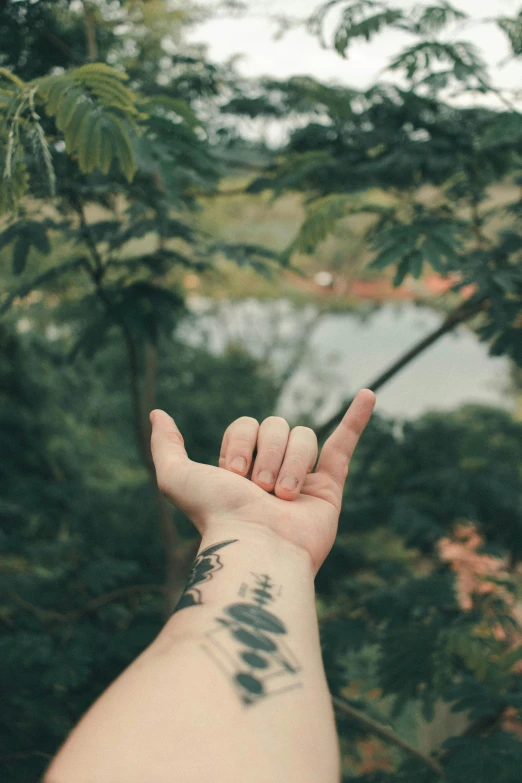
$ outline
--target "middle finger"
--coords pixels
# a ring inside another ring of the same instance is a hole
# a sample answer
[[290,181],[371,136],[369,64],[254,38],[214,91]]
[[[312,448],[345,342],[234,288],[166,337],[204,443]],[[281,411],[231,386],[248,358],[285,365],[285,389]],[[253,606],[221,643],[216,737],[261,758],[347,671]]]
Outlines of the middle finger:
[[252,472],[252,481],[268,492],[273,490],[286,450],[290,428],[285,419],[275,416],[270,416],[263,421],[259,428],[257,443],[257,454]]

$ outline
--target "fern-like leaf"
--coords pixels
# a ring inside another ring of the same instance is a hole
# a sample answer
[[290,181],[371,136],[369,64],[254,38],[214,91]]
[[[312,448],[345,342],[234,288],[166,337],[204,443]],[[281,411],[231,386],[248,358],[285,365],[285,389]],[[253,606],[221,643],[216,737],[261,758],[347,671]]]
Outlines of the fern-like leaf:
[[44,104],[47,114],[54,117],[57,128],[63,132],[67,152],[76,157],[81,172],[88,173],[99,167],[103,173],[108,173],[113,162],[117,161],[124,176],[130,181],[137,169],[131,135],[136,129],[135,121],[139,113],[136,107],[137,96],[123,84],[127,76],[104,64],[91,63],[61,76],[46,77],[36,81],[38,89],[37,98]]

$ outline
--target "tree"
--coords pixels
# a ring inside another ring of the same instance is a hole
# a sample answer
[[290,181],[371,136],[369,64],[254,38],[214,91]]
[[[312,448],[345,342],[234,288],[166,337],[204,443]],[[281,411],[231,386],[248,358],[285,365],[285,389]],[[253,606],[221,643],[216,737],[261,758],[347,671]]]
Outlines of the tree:
[[[50,319],[44,308],[40,319],[22,338],[4,325],[1,330],[0,441],[2,448],[0,488],[0,524],[2,548],[0,559],[0,648],[3,659],[0,757],[6,778],[13,782],[37,779],[72,725],[127,663],[149,644],[162,626],[167,586],[163,532],[152,524],[157,509],[146,470],[134,446],[130,389],[120,381],[126,374],[126,360],[116,335],[105,341],[92,359],[79,356],[73,364],[67,358],[72,339],[65,332],[51,343],[43,334]],[[264,418],[271,410],[278,391],[268,371],[238,348],[216,358],[206,350],[170,340],[160,348],[163,359],[158,378],[158,403],[168,408],[176,400],[177,417],[186,434],[187,445],[195,459],[217,461],[220,436],[232,417],[249,414]],[[179,514],[176,526],[176,552],[179,559],[193,560],[198,544],[190,523]]]
[[[286,260],[296,253],[311,253],[335,228],[338,221],[349,215],[374,215],[365,237],[374,253],[371,266],[376,269],[395,268],[394,285],[399,286],[408,274],[419,279],[427,265],[455,282],[447,298],[447,318],[442,326],[367,385],[375,391],[433,342],[459,324],[470,320],[480,339],[489,342],[492,355],[506,354],[519,366],[522,362],[522,267],[520,263],[520,202],[517,192],[508,203],[491,203],[491,187],[504,181],[520,186],[521,116],[511,100],[493,86],[478,53],[470,43],[459,38],[459,23],[469,23],[466,14],[446,3],[432,5],[420,4],[407,12],[387,2],[334,0],[321,6],[306,22],[308,30],[329,45],[322,34],[326,20],[337,9],[331,43],[341,56],[349,56],[351,42],[361,38],[370,41],[385,29],[394,28],[407,32],[413,40],[389,64],[389,70],[401,76],[401,84],[379,83],[365,91],[319,84],[311,78],[297,77],[287,82],[264,81],[250,100],[234,99],[230,107],[249,116],[299,117],[305,122],[292,132],[284,153],[265,174],[252,180],[248,191],[272,190],[275,197],[290,189],[304,193],[308,211],[301,229],[286,251]],[[493,19],[508,37],[514,58],[519,56],[522,17]],[[462,107],[455,98],[477,94],[500,100],[504,110]],[[371,198],[372,187],[389,194],[388,204]],[[455,307],[455,295],[471,286],[474,292]],[[341,410],[322,429],[323,436],[341,417]]]
[[[8,215],[8,224],[0,236],[0,247],[10,254],[14,278],[27,272],[25,282],[5,296],[0,311],[6,313],[15,299],[45,286],[68,285],[78,300],[77,341],[71,352],[92,354],[111,331],[119,332],[127,353],[137,442],[154,488],[156,484],[150,455],[147,411],[154,406],[156,347],[159,335],[171,331],[183,311],[183,291],[164,281],[175,279],[177,269],[204,270],[215,253],[230,254],[237,262],[261,265],[275,255],[262,248],[218,244],[198,230],[191,216],[199,194],[215,191],[221,167],[192,104],[221,90],[217,69],[184,50],[158,58],[166,25],[174,25],[173,35],[179,39],[181,14],[154,3],[88,3],[72,5],[39,0],[6,5],[2,10],[6,30],[16,23],[29,33],[23,48],[6,46],[7,65],[18,66],[26,80],[7,67],[1,70],[3,119],[0,154],[3,176],[0,191],[0,205]],[[168,570],[167,610],[175,604],[180,568],[175,549],[176,535],[170,508],[156,488],[158,513],[165,541]],[[75,66],[60,74],[35,74],[35,65],[28,52],[42,49],[50,35],[55,44],[45,68]],[[32,249],[53,259],[36,277],[29,277]],[[146,237],[147,251],[138,253],[131,247]],[[85,45],[75,43],[78,29],[85,30]],[[53,197],[54,209],[43,218],[48,197]],[[101,57],[112,62],[86,62]]]

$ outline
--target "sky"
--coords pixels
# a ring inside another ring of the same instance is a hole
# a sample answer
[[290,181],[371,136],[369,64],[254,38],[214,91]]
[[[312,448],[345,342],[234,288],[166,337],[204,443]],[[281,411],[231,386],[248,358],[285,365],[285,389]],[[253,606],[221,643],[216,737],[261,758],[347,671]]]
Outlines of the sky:
[[[317,40],[301,28],[291,30],[279,40],[273,40],[278,26],[270,17],[280,15],[307,18],[320,4],[318,0],[250,0],[248,12],[243,17],[226,16],[209,20],[193,28],[189,37],[191,41],[207,44],[209,58],[216,62],[223,62],[238,55],[237,67],[243,75],[251,77],[266,75],[285,78],[295,75],[310,75],[321,81],[333,81],[349,86],[362,89],[373,84],[392,55],[397,54],[409,40],[405,33],[391,30],[381,34],[370,42],[358,42],[351,45],[346,60],[333,50],[323,49]],[[520,7],[520,0],[453,0],[453,5],[468,14],[475,21],[458,36],[475,43],[487,63],[496,86],[511,89],[522,88],[522,61],[499,65],[508,56],[509,50],[506,37],[493,23],[477,23],[478,20],[494,16],[514,16]],[[389,4],[407,10],[415,4],[414,0],[394,0]],[[330,28],[335,18],[332,14]]]

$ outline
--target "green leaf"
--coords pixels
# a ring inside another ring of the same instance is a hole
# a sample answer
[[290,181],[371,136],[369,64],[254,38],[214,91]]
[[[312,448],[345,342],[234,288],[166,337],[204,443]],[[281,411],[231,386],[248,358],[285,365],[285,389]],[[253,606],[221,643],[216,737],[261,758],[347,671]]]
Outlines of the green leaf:
[[[351,42],[359,38],[369,41],[385,27],[402,26],[398,23],[405,17],[403,11],[397,8],[384,8],[382,3],[371,0],[358,0],[346,4],[334,32],[334,48],[344,57]],[[319,35],[324,46],[323,30],[328,12],[334,7],[340,4],[339,0],[330,0],[318,8],[308,20],[308,28],[312,34]]]
[[406,257],[402,259],[398,265],[393,281],[393,285],[396,287],[402,284],[403,281],[409,271],[409,259],[407,255]]
[[127,74],[112,67],[104,63],[96,62],[98,63],[88,63],[78,68],[71,72],[71,76],[81,79],[85,77],[102,76],[104,75],[114,80],[125,81],[129,78]]
[[420,249],[415,249],[410,252],[408,256],[409,268],[409,272],[415,279],[419,279],[422,273],[424,256]]
[[63,132],[67,151],[71,155],[77,155],[79,168],[83,173],[88,173],[99,167],[103,173],[108,173],[115,158],[119,163],[122,172],[128,181],[132,180],[137,167],[132,143],[130,137],[130,131],[135,128],[134,119],[138,113],[136,106],[136,95],[122,83],[127,77],[109,66],[93,63],[74,70],[63,76],[46,77],[37,81],[39,99],[44,102],[46,111],[50,116],[55,116],[57,128]]
[[0,306],[0,316],[9,310],[15,299],[25,297],[33,290],[54,281],[69,272],[74,271],[86,266],[85,258],[83,256],[53,267],[10,293],[2,302]]
[[500,147],[510,147],[519,144],[522,138],[522,115],[517,112],[501,112],[492,121],[480,140],[480,149],[489,150]]
[[25,221],[19,221],[13,224],[0,234],[0,249],[1,249],[13,243],[12,266],[13,275],[20,275],[25,269],[29,252],[33,245],[41,254],[48,254],[50,251],[50,245],[47,233],[47,224],[29,220]]
[[398,9],[390,9],[382,11],[359,21],[355,21],[355,16],[352,12],[352,8],[356,8],[362,4],[356,3],[344,13],[342,22],[335,32],[334,41],[334,47],[338,53],[344,56],[351,42],[358,38],[362,38],[368,42],[385,27],[390,27],[403,18],[403,12]]
[[101,127],[100,138],[99,166],[104,175],[109,173],[114,153],[112,139],[112,138],[105,124]]
[[0,216],[14,209],[15,205],[21,200],[26,193],[28,188],[28,173],[25,163],[19,156],[15,156],[10,178],[0,177]]
[[55,77],[47,93],[46,111],[49,116],[55,115],[58,110],[61,101],[69,90],[74,87],[74,82],[66,76],[61,77]]
[[419,42],[405,49],[387,66],[391,70],[404,70],[408,79],[428,75],[435,70],[435,64],[451,65],[454,77],[459,81],[468,82],[472,78],[475,85],[478,81],[483,85],[487,83],[487,75],[484,63],[474,45],[467,41],[457,41],[450,43],[444,43],[437,40]]
[[135,97],[132,92],[125,87],[121,83],[105,78],[97,78],[84,81],[85,86],[87,86],[92,94],[98,99],[98,102],[107,107],[120,109],[126,114],[137,114],[138,112],[134,105],[135,101]]
[[77,104],[85,98],[83,94],[79,89],[73,88],[67,92],[67,94],[60,103],[56,115],[56,124],[58,129],[63,131],[68,127],[73,117]]
[[447,2],[443,2],[439,5],[418,6],[413,8],[413,21],[405,20],[404,26],[416,34],[421,35],[426,35],[439,32],[451,22],[460,21],[468,18],[467,14],[452,6]]
[[[104,241],[111,241],[114,236],[118,231],[121,223],[117,220],[101,220],[94,223],[89,223],[89,234],[95,243],[98,243]],[[83,243],[84,239],[83,237],[79,236],[77,241]]]
[[353,203],[353,197],[348,194],[333,194],[312,202],[307,209],[306,217],[297,235],[285,252],[285,257],[290,257],[292,253],[297,252],[312,253],[319,243],[323,240],[332,232],[338,221],[348,213]]
[[0,251],[7,246],[17,238],[20,223],[16,223],[7,227],[4,231],[0,233]]
[[109,261],[107,265],[115,269],[124,270],[130,272],[135,272],[144,267],[155,274],[163,274],[176,265],[194,270],[201,271],[207,266],[204,263],[196,259],[191,258],[175,250],[163,249],[152,253],[126,259],[116,259]]
[[369,265],[369,268],[382,269],[397,261],[402,255],[400,246],[396,245],[391,245],[383,249]]
[[201,126],[201,122],[188,102],[166,95],[153,95],[146,100],[142,105],[144,110],[150,112],[155,109],[159,109],[168,112],[173,112],[184,120],[185,123],[191,128]]
[[506,17],[501,17],[496,20],[498,24],[508,37],[514,57],[522,55],[522,13],[519,12],[518,16],[514,19]]
[[112,137],[112,141],[116,155],[119,161],[121,169],[128,181],[132,180],[137,167],[132,144],[128,128],[120,118],[112,113],[107,113],[107,127]]
[[518,645],[510,651],[506,653],[500,657],[498,662],[500,666],[503,670],[508,671],[512,668],[512,666],[522,660],[522,645]]
[[95,126],[99,121],[96,111],[92,111],[87,112],[78,129],[77,143],[78,159],[80,170],[87,173],[93,168],[91,164],[92,157],[91,152],[92,139]]
[[64,129],[64,135],[67,151],[71,154],[77,150],[78,144],[78,137],[81,125],[84,120],[92,108],[88,100],[84,100],[78,102],[70,118],[68,125]]
[[102,144],[101,142],[103,126],[103,122],[97,117],[92,124],[88,147],[88,152],[86,162],[86,170],[91,171],[97,167],[101,168],[101,151]]
[[19,234],[14,245],[12,260],[12,271],[14,275],[20,275],[25,269],[28,256],[31,246],[31,240],[29,236],[25,234]]

